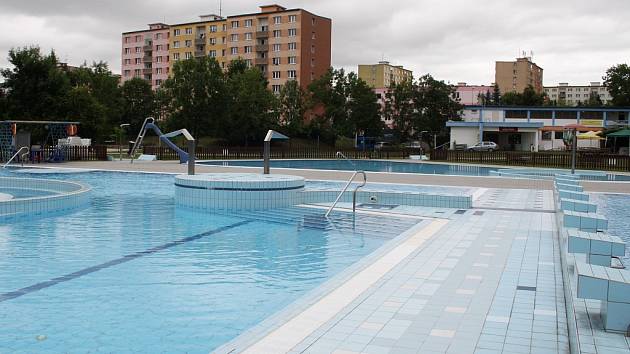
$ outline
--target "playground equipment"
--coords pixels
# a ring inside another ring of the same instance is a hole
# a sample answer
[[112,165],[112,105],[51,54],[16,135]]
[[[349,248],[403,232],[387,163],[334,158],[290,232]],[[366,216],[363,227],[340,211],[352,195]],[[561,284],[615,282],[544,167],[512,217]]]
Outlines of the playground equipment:
[[[77,144],[61,144],[60,142],[81,139],[75,136],[77,134],[79,122],[65,121],[28,121],[9,120],[5,121],[0,121],[0,161],[8,161],[21,147],[31,147],[31,135],[29,131],[18,130],[18,126],[28,125],[30,126],[35,125],[44,126],[48,132],[46,139],[43,141],[44,145],[52,146],[54,149],[46,159],[51,162],[60,162],[65,161],[67,153],[67,146],[71,145],[74,146]],[[89,145],[88,139],[82,139]]]
[[[152,117],[147,117],[144,122],[141,129],[129,153],[131,159],[131,163],[133,163],[135,154],[142,144],[144,138],[148,130],[153,130],[159,138],[161,142],[163,142],[178,154],[180,159],[180,163],[188,163],[188,175],[195,175],[194,164],[195,166],[195,140],[187,129],[181,129],[170,133],[164,134],[162,132],[155,124],[155,119]],[[187,142],[189,153],[185,152],[169,139],[180,135],[183,135]]]

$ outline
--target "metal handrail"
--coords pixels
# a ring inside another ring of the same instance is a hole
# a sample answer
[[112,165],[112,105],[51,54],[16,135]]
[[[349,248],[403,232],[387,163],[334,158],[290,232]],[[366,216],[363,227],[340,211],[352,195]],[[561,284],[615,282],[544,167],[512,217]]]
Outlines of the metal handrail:
[[142,144],[144,137],[146,133],[146,125],[149,123],[154,123],[155,119],[153,117],[149,117],[145,119],[132,148],[129,154],[130,158],[131,158],[130,163],[134,164],[133,163],[135,154],[138,148]]
[[340,151],[339,151],[335,153],[337,157],[341,157],[347,161],[352,167],[355,171],[357,170],[356,165]]
[[26,151],[25,153],[21,155],[22,157],[30,153],[30,151],[29,147],[23,146],[25,147],[22,147],[10,158],[8,162],[6,162],[3,166],[3,168],[6,168],[16,157],[20,155],[20,154],[23,150],[27,150]]
[[[325,217],[328,217],[339,201],[350,186],[355,178],[358,174],[362,174],[363,178],[363,183],[356,187],[353,192],[353,213],[357,212],[356,211],[356,195],[358,190],[366,185],[367,181],[367,176],[365,172],[361,170],[355,170],[351,177],[346,184],[333,203],[326,212]],[[347,160],[354,168],[356,166],[342,153],[337,151],[337,156],[340,156]]]
[[439,150],[446,146],[449,146],[450,144],[450,142],[446,142],[448,143],[445,143],[441,145],[434,148],[434,150]]

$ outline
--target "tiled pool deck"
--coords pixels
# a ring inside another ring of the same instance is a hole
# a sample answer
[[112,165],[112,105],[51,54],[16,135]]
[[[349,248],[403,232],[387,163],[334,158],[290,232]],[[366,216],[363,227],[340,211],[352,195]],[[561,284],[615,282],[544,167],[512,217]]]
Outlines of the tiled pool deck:
[[[282,321],[266,322],[273,327],[257,328],[220,348],[216,352],[296,353],[569,353],[570,332],[565,303],[565,292],[560,253],[563,247],[557,230],[552,185],[544,181],[507,181],[462,178],[461,185],[477,187],[473,209],[463,210],[402,206],[378,212],[403,214],[434,218],[424,222],[429,224],[413,233],[406,233],[389,249],[385,250],[368,265],[349,275],[345,283],[356,281],[355,276],[365,276],[364,282],[357,282],[352,295],[335,293],[335,286],[321,293],[323,300],[291,307],[291,315]],[[581,353],[630,353],[630,338],[604,331],[599,313],[600,301],[576,299],[574,292],[570,292],[574,306]],[[409,183],[428,183],[409,177],[375,175],[378,182]],[[629,185],[585,184],[586,189],[604,185],[604,190],[628,192]],[[325,296],[342,296],[345,302],[331,312],[330,302],[326,308]],[[335,179],[318,173],[307,178]],[[281,325],[292,318],[290,329]],[[110,164],[108,169],[117,169],[123,165]],[[293,337],[279,337],[283,333],[294,333]],[[96,165],[79,164],[87,168],[100,168]],[[346,174],[338,174],[339,179],[344,179]]]

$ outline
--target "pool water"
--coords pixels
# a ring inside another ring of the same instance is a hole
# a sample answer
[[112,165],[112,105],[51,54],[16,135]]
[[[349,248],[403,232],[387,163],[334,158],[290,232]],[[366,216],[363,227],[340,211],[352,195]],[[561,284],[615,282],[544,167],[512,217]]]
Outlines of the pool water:
[[28,198],[48,196],[57,194],[56,192],[36,189],[22,188],[8,188],[2,187],[0,189],[0,193],[4,194],[8,194],[16,198]]
[[[490,176],[491,172],[495,172],[501,170],[510,170],[505,168],[485,167],[470,165],[441,164],[437,163],[407,162],[380,160],[352,160],[352,164],[344,160],[271,160],[269,165],[273,168],[316,169],[327,170],[360,170],[374,172],[411,173],[427,174],[450,175],[477,176]],[[218,166],[247,167],[263,167],[262,160],[231,160],[227,161],[209,161],[199,162],[200,164]],[[595,180],[607,180],[630,181],[630,176],[611,174],[604,174],[602,175],[595,175],[583,176],[584,179]],[[553,172],[565,172],[569,170],[555,170]],[[518,170],[523,171],[523,167]],[[544,170],[538,169],[539,172]]]
[[[388,233],[345,227],[325,228],[309,227],[309,220],[320,220],[319,211],[306,208],[293,208],[254,215],[240,214],[205,214],[174,208],[174,176],[154,174],[92,172],[73,175],[40,175],[36,177],[79,181],[93,187],[91,206],[71,214],[0,224],[0,353],[167,352],[207,353],[273,314],[418,222],[391,218],[382,219]],[[358,216],[357,224],[373,222],[374,217]],[[343,224],[346,214],[334,216]]]
[[593,202],[598,206],[598,213],[604,215],[608,220],[608,233],[619,237],[626,242],[626,255],[622,259],[623,264],[628,268],[630,268],[630,195],[626,194],[605,194],[591,193]]

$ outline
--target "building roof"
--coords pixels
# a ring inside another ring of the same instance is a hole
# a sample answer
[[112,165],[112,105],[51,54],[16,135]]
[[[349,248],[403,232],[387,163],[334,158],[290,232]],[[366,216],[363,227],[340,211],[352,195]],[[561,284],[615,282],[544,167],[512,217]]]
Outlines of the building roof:
[[509,110],[538,111],[582,111],[584,112],[593,111],[602,112],[600,111],[613,112],[630,112],[630,107],[577,107],[555,106],[492,106],[470,105],[466,105],[463,109],[481,110],[494,111]]
[[[544,127],[544,122],[483,122],[483,127],[490,127],[513,128],[540,128]],[[480,122],[451,121],[450,121],[446,121],[446,127],[479,127]]]

